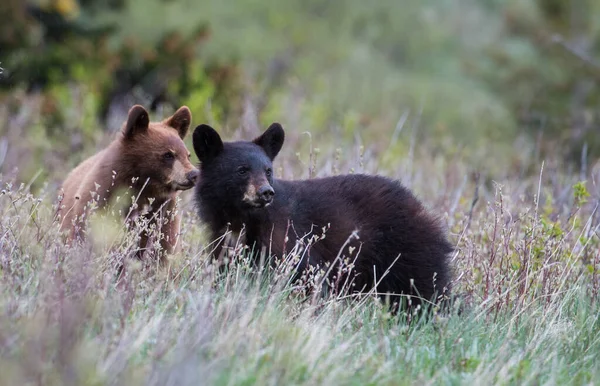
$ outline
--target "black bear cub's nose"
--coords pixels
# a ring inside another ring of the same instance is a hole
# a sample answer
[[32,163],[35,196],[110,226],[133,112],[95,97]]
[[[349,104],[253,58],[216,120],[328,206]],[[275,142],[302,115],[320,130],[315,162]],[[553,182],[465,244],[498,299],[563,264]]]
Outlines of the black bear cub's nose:
[[199,178],[199,170],[193,170],[189,172],[188,172],[186,176],[190,182],[191,181],[194,185],[195,184],[198,182]]
[[266,186],[262,186],[258,191],[258,197],[267,202],[271,202],[273,198],[275,193],[272,187],[268,185],[264,185]]

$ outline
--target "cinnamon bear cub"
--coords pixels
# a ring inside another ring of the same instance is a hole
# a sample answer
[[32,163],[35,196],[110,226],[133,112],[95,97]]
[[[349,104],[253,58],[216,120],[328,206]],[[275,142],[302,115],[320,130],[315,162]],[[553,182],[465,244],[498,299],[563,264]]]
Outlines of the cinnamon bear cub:
[[[273,177],[272,162],[281,149],[284,141],[284,131],[279,124],[273,123],[262,135],[252,141],[224,142],[214,129],[206,125],[197,126],[193,134],[193,147],[200,161],[200,180],[195,189],[195,198],[201,220],[208,225],[213,240],[218,240],[213,258],[222,258],[224,233],[239,235],[256,259],[261,250],[280,259],[285,258],[295,248],[302,247],[297,276],[311,266],[326,272],[327,283],[335,290],[349,289],[351,293],[374,291],[392,302],[391,306],[397,306],[403,298],[410,298],[409,304],[416,305],[436,301],[448,293],[451,279],[449,256],[453,249],[437,220],[429,214],[417,198],[397,181],[379,176],[355,174],[294,181],[279,180]],[[353,265],[349,271],[341,269],[340,261]]]
[[[148,113],[141,105],[135,105],[129,111],[127,120],[115,139],[103,150],[79,164],[67,177],[62,186],[63,196],[58,212],[62,230],[66,232],[68,241],[85,238],[85,221],[93,200],[99,208],[105,207],[115,193],[122,189],[128,189],[138,199],[131,213],[126,209],[124,214],[132,218],[142,215],[159,226],[162,234],[161,245],[164,252],[172,253],[177,246],[180,219],[180,215],[174,212],[178,192],[192,188],[198,179],[199,172],[190,161],[190,154],[183,141],[191,125],[191,113],[188,107],[184,106],[180,108],[170,117],[160,122],[150,122]],[[145,231],[141,236],[139,255],[140,257],[148,241],[148,235]]]

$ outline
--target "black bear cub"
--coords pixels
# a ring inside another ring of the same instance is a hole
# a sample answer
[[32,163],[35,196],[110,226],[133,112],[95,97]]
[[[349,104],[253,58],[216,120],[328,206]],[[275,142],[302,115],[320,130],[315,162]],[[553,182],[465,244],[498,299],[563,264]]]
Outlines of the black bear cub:
[[[213,256],[218,259],[221,255],[225,233],[244,234],[243,241],[255,254],[265,250],[272,257],[283,258],[299,245],[306,246],[297,265],[300,274],[309,267],[322,268],[327,274],[328,283],[338,290],[349,289],[353,293],[375,291],[383,297],[389,296],[396,305],[400,297],[409,297],[411,305],[422,304],[422,300],[435,302],[448,293],[451,273],[448,258],[453,249],[436,219],[430,215],[413,194],[398,182],[379,176],[356,174],[292,181],[274,179],[272,162],[281,149],[284,141],[284,131],[280,124],[274,122],[262,135],[252,141],[224,142],[214,129],[206,125],[199,125],[193,134],[193,147],[200,161],[201,178],[196,187],[196,202],[201,220],[208,225],[213,240],[219,240]],[[346,270],[339,269],[341,261],[347,263]]]

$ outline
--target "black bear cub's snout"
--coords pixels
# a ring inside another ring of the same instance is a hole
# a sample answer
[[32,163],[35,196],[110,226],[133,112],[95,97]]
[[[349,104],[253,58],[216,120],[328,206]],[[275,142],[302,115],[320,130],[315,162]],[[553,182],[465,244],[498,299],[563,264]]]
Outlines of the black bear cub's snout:
[[275,193],[274,189],[269,185],[263,185],[258,191],[258,198],[266,205],[270,204],[273,200]]
[[263,208],[272,204],[275,192],[271,185],[266,181],[250,181],[247,187],[246,191],[243,196],[242,201],[244,205],[250,208]]

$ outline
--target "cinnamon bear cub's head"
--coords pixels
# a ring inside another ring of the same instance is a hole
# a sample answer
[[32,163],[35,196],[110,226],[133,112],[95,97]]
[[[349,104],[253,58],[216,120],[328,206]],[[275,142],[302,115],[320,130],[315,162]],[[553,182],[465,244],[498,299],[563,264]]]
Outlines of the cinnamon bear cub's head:
[[280,124],[274,122],[263,134],[252,141],[224,142],[216,131],[208,125],[198,125],[193,134],[193,143],[194,149],[201,163],[201,181],[197,187],[197,196],[200,201],[206,201],[207,205],[219,205],[227,212],[236,211],[253,210],[266,207],[272,203],[277,192],[273,188],[273,177],[272,162],[282,148],[284,140],[284,131]]
[[190,154],[183,141],[189,130],[191,122],[191,112],[187,106],[180,107],[173,115],[160,122],[150,122],[148,113],[141,105],[135,105],[129,110],[128,118],[121,131],[121,160],[125,175],[137,178],[136,185],[145,186],[144,190],[159,196],[167,195],[173,192],[192,188],[198,180],[199,172],[190,161]]

